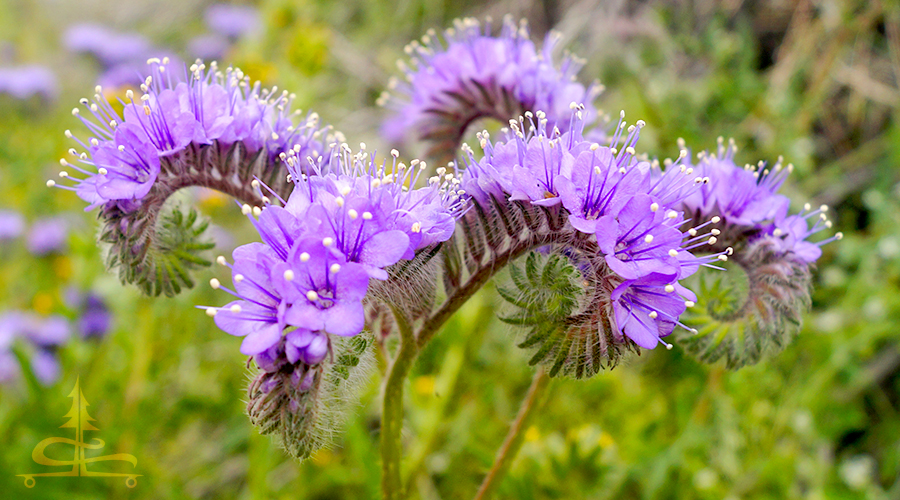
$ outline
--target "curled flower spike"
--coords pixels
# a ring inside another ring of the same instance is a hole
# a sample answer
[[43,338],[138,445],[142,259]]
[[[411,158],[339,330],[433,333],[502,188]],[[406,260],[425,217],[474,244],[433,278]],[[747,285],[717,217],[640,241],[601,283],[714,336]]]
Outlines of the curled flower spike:
[[[320,413],[323,396],[343,379],[349,379],[364,351],[349,353],[340,350],[356,344],[339,341],[341,337],[363,338],[366,319],[364,304],[375,300],[368,296],[370,280],[391,280],[374,294],[396,300],[400,288],[415,288],[408,265],[399,265],[400,260],[420,262],[434,256],[436,249],[453,234],[456,219],[465,209],[466,199],[459,191],[457,177],[439,168],[437,177],[424,178],[425,163],[414,160],[411,168],[398,161],[399,153],[392,151],[392,162],[377,163],[361,144],[360,153],[353,154],[345,144],[325,160],[302,155],[300,146],[278,155],[286,165],[293,190],[286,198],[257,180],[250,182],[262,202],[261,206],[242,205],[241,210],[259,231],[261,241],[236,248],[232,268],[233,291],[214,279],[210,284],[238,298],[223,307],[204,307],[223,331],[244,338],[240,352],[253,358],[263,371],[251,387],[250,416],[265,432],[280,432],[292,453],[303,458],[327,442],[319,433],[329,418]],[[287,435],[304,444],[298,447],[287,443]],[[230,265],[222,256],[219,263]]]
[[[715,243],[706,248],[714,252],[727,247],[734,247],[733,269],[718,278],[700,277],[700,286],[727,290],[728,300],[702,301],[686,321],[701,328],[701,335],[685,339],[689,349],[704,360],[713,361],[723,357],[731,369],[758,362],[764,354],[782,350],[800,327],[803,312],[810,303],[809,295],[811,268],[820,255],[822,245],[840,238],[841,233],[815,242],[807,240],[813,235],[832,226],[826,215],[827,205],[814,209],[808,204],[797,215],[788,215],[790,200],[777,192],[792,169],[792,165],[784,166],[780,158],[774,165],[737,166],[733,160],[737,149],[732,140],[727,144],[720,138],[717,152],[698,154],[698,164],[690,167],[709,180],[683,201],[683,209],[691,216],[699,218],[721,217]],[[738,336],[727,334],[736,328],[742,333]],[[742,279],[732,278],[736,273],[745,274]]]
[[48,181],[48,185],[72,190],[89,204],[88,209],[101,207],[101,241],[110,245],[107,265],[118,268],[121,280],[138,284],[147,294],[174,294],[193,283],[186,270],[206,262],[198,253],[209,246],[197,240],[205,225],[195,225],[197,216],[161,211],[166,200],[182,187],[199,186],[215,189],[251,205],[261,205],[262,192],[251,184],[256,178],[273,186],[285,198],[293,185],[283,182],[286,173],[279,159],[285,147],[326,167],[332,150],[342,137],[328,127],[320,128],[317,115],[310,114],[298,124],[293,121],[300,111],[291,111],[292,94],[263,89],[235,68],[220,70],[214,62],[207,66],[200,61],[185,69],[169,67],[167,60],[152,59],[139,96],[127,90],[121,115],[97,89],[93,100],[81,99],[86,113],[77,108],[73,111],[93,136],[83,141],[67,130],[65,134],[82,148],[69,150],[74,160],[62,159],[61,181]]
[[[696,302],[696,296],[679,283],[702,266],[720,268],[715,263],[727,260],[730,248],[695,257],[694,249],[716,243],[718,217],[690,228],[680,208],[683,200],[701,187],[705,181],[679,163],[672,163],[664,170],[640,158],[635,149],[643,122],[627,127],[623,115],[608,147],[586,140],[581,133],[584,117],[575,111],[570,132],[548,131],[544,122],[531,116],[511,121],[505,140],[494,144],[486,133],[478,135],[485,155],[479,161],[469,149],[462,185],[476,205],[462,220],[467,241],[466,252],[485,266],[516,249],[545,247],[546,251],[563,256],[577,267],[582,285],[578,305],[572,305],[564,317],[552,316],[553,327],[539,325],[542,312],[523,316],[524,324],[534,325],[522,345],[536,350],[532,361],[547,363],[551,375],[560,372],[580,377],[593,375],[602,364],[614,365],[626,350],[651,349],[673,331],[688,303]],[[515,280],[521,296],[533,296],[523,289],[545,286],[534,280]],[[512,293],[505,295],[518,307],[532,307]],[[539,277],[542,271],[537,267],[531,274]],[[597,363],[600,355],[606,357],[606,363]]]
[[[570,128],[571,103],[586,103],[583,122],[590,123],[596,119],[597,111],[591,104],[603,88],[597,84],[586,87],[574,80],[584,62],[569,54],[555,63],[554,51],[561,37],[557,32],[548,33],[541,50],[532,42],[527,24],[523,21],[518,25],[509,17],[505,17],[499,35],[491,35],[492,27],[489,21],[483,25],[473,18],[458,20],[440,36],[431,30],[422,40],[410,43],[404,51],[411,57],[408,65],[404,60],[398,63],[405,80],[391,80],[390,87],[393,92],[383,94],[378,104],[388,107],[394,113],[383,126],[382,133],[391,140],[397,141],[413,135],[428,144],[428,154],[442,163],[452,159],[469,125],[481,118],[492,118],[503,123],[524,113],[543,110],[548,127],[566,131]],[[604,136],[598,131],[596,140]]]

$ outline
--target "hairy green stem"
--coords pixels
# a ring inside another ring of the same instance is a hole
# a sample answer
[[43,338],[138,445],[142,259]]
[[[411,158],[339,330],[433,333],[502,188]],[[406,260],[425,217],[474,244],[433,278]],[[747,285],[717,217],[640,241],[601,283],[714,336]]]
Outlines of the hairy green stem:
[[404,498],[400,467],[403,450],[401,436],[403,421],[403,395],[404,383],[418,353],[418,348],[410,325],[403,313],[397,309],[392,307],[400,335],[400,347],[396,356],[389,365],[387,377],[384,384],[382,406],[381,439],[382,474],[382,495],[385,500],[398,500]]
[[539,368],[535,374],[527,394],[521,405],[518,413],[500,449],[490,470],[483,481],[473,500],[485,500],[490,497],[494,489],[508,470],[513,460],[521,447],[524,437],[524,430],[528,427],[546,387],[549,381],[549,377],[543,368]]
[[508,264],[528,251],[542,245],[554,242],[555,234],[533,235],[513,242],[504,250],[493,256],[488,263],[471,274],[465,284],[448,297],[440,307],[425,319],[414,333],[410,321],[399,309],[392,307],[392,311],[397,322],[401,342],[397,355],[389,367],[383,390],[382,403],[381,444],[382,472],[382,495],[385,500],[396,500],[404,497],[400,466],[402,455],[401,435],[403,418],[403,386],[419,352],[434,336],[449,318],[457,311],[498,272]]

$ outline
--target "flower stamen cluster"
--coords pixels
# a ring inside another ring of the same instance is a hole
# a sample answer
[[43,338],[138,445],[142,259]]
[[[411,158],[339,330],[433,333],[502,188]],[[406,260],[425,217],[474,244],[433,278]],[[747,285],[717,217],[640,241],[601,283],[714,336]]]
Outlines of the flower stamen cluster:
[[[598,83],[585,87],[574,79],[585,62],[567,54],[559,62],[555,62],[554,51],[561,38],[560,33],[552,32],[548,34],[541,49],[536,48],[524,19],[518,26],[510,17],[505,17],[499,35],[492,35],[490,20],[484,24],[470,18],[458,20],[440,36],[432,30],[420,40],[410,43],[405,50],[411,61],[397,62],[406,79],[394,79],[388,84],[393,93],[383,93],[378,103],[391,109],[394,115],[383,126],[384,135],[395,142],[412,135],[429,144],[429,154],[444,162],[452,157],[469,125],[481,118],[492,118],[502,123],[527,111],[544,110],[551,125],[566,131],[570,125],[569,102],[585,102],[584,123],[591,123],[599,114],[590,103],[603,89]],[[602,131],[597,131],[597,138],[603,137]]]

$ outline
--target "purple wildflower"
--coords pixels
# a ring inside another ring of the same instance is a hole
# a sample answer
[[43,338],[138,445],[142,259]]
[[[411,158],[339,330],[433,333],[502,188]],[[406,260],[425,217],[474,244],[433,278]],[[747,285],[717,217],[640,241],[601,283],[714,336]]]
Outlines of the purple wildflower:
[[31,357],[31,368],[35,376],[40,383],[46,386],[53,385],[59,378],[61,370],[59,361],[55,352],[49,349],[37,348]]
[[80,333],[83,338],[102,338],[109,332],[112,321],[112,316],[106,303],[103,298],[94,293],[88,293],[86,297],[78,319],[78,325]]
[[[201,63],[192,65],[186,79],[172,74],[166,60],[153,59],[149,61],[151,73],[140,86],[144,94],[138,100],[131,90],[126,92],[124,115],[120,115],[98,91],[93,102],[83,99],[82,103],[93,116],[93,121],[82,117],[82,121],[95,136],[85,142],[75,139],[87,152],[70,151],[78,157],[80,166],[61,159],[62,166],[70,166],[86,177],[80,180],[64,172],[60,175],[75,181],[75,187],[59,186],[73,190],[92,207],[121,200],[142,200],[161,176],[174,185],[161,190],[172,191],[184,185],[186,172],[199,166],[191,164],[196,154],[187,147],[218,144],[224,148],[239,142],[248,155],[264,149],[270,158],[276,158],[286,145],[300,145],[299,153],[317,158],[325,152],[324,138],[315,128],[315,118],[299,128],[290,120],[290,95],[260,90],[258,83],[252,86],[239,70],[230,68],[223,73],[214,65],[208,69]],[[218,175],[227,177],[227,165],[213,165],[221,170]],[[81,116],[77,107],[72,113]],[[73,134],[67,131],[66,136],[74,138]]]
[[124,63],[145,60],[153,50],[152,44],[143,36],[135,33],[120,33],[101,25],[93,24],[76,24],[68,28],[63,36],[63,42],[67,49],[77,53],[81,52],[93,54],[105,67],[112,67]]
[[60,368],[56,353],[57,348],[65,343],[70,335],[70,326],[68,321],[60,316],[40,317],[34,314],[20,311],[8,311],[0,316],[0,382],[6,382],[15,379],[21,371],[17,360],[12,351],[13,342],[18,338],[30,343],[32,371],[41,384],[50,385],[59,378]]
[[230,47],[229,41],[222,36],[213,34],[204,34],[191,39],[188,43],[187,50],[190,55],[199,59],[212,60],[222,59],[228,51]]
[[[686,222],[680,206],[683,200],[707,182],[676,161],[663,171],[655,164],[640,159],[635,149],[643,122],[627,127],[621,118],[609,146],[602,146],[585,139],[581,132],[584,120],[582,109],[575,109],[570,132],[550,131],[545,113],[531,113],[510,122],[505,141],[493,143],[486,132],[477,134],[485,156],[477,161],[469,150],[462,186],[485,211],[496,211],[496,218],[507,224],[509,235],[519,240],[521,230],[509,221],[549,219],[546,225],[532,222],[531,227],[537,242],[551,243],[565,255],[578,257],[579,267],[593,288],[591,311],[605,311],[613,303],[613,318],[601,318],[592,313],[593,328],[605,329],[609,325],[642,348],[653,348],[660,337],[670,334],[684,308],[684,298],[694,296],[677,282],[694,273],[700,266],[715,267],[714,262],[726,260],[733,250],[728,248],[697,257],[691,252],[698,247],[713,245],[717,240],[718,228],[701,235],[704,228],[719,221],[718,217],[686,230],[680,229]],[[651,312],[661,318],[653,336],[645,326],[651,324],[642,314]],[[573,323],[572,332],[584,332],[584,325]],[[652,292],[678,289],[677,296]],[[553,223],[560,216],[562,223]]]
[[455,188],[459,181],[444,168],[437,169],[437,175],[428,179],[426,186],[410,189],[419,183],[426,167],[425,163],[414,159],[409,167],[398,161],[399,152],[392,150],[392,163],[379,165],[364,149],[353,156],[345,145],[340,158],[340,170],[331,172],[320,170],[317,175],[306,175],[300,169],[301,163],[296,155],[286,156],[285,160],[296,187],[284,207],[297,221],[303,221],[301,231],[333,242],[335,247],[348,261],[362,264],[373,279],[387,279],[387,274],[383,269],[402,259],[412,259],[418,250],[447,240],[452,234],[456,219],[464,208],[465,202]]
[[0,94],[8,94],[17,99],[27,99],[38,94],[45,99],[54,99],[58,93],[58,83],[55,75],[48,67],[37,65],[0,68]]
[[27,248],[33,255],[40,256],[61,252],[65,248],[70,224],[65,219],[58,217],[51,217],[39,220],[33,223],[27,235]]
[[[216,325],[229,334],[244,337],[240,352],[247,355],[259,354],[279,342],[286,324],[284,318],[288,303],[278,293],[273,284],[271,276],[272,269],[283,260],[268,246],[261,243],[252,243],[237,248],[233,253],[234,263],[231,267],[234,290],[224,289],[240,300],[234,301],[221,308],[207,308],[207,312],[215,317]],[[211,284],[215,289],[220,287],[218,280],[212,279]]]
[[[699,154],[699,162],[692,168],[710,181],[683,200],[684,208],[688,213],[701,218],[717,215],[722,217],[722,243],[742,248],[760,238],[772,238],[779,250],[795,257],[808,264],[814,263],[821,254],[820,246],[841,237],[839,235],[816,242],[807,241],[808,237],[832,226],[826,217],[827,205],[814,211],[808,203],[798,215],[788,216],[790,200],[777,192],[793,168],[790,164],[783,166],[781,157],[774,165],[769,166],[762,162],[756,165],[737,166],[734,161],[735,147],[733,140],[726,146],[720,137],[718,149],[715,154],[704,152]],[[811,227],[807,221],[811,218],[816,219]]]
[[611,296],[615,317],[615,323],[620,333],[626,335],[638,345],[647,349],[652,349],[660,342],[670,349],[671,345],[664,342],[662,338],[672,333],[676,325],[692,331],[689,327],[682,325],[678,320],[679,316],[696,301],[696,295],[676,282],[677,276],[659,273],[650,273],[635,279],[624,281],[613,290]]
[[216,4],[209,6],[204,14],[204,19],[208,27],[213,31],[224,36],[234,39],[252,35],[262,30],[262,23],[258,9],[251,6],[243,6],[223,4]]
[[362,300],[367,291],[369,277],[362,265],[346,261],[341,254],[334,251],[320,239],[304,239],[293,246],[286,262],[276,265],[272,270],[274,286],[290,305],[285,314],[285,322],[290,325],[313,331],[325,331],[331,334],[343,336],[352,336],[362,332],[364,325],[364,315]]
[[394,115],[383,125],[382,133],[391,140],[397,141],[412,135],[431,144],[429,153],[442,158],[450,158],[470,124],[483,117],[493,118],[503,123],[527,111],[544,110],[549,121],[548,128],[557,127],[564,132],[570,128],[570,103],[586,103],[583,122],[591,123],[598,114],[591,104],[601,89],[595,84],[586,88],[573,79],[584,63],[573,56],[566,56],[557,64],[553,53],[560,38],[558,33],[547,34],[542,50],[536,47],[524,22],[517,26],[508,16],[504,21],[499,35],[492,36],[490,22],[483,27],[478,21],[470,18],[456,21],[454,27],[444,32],[443,41],[431,30],[420,42],[413,41],[405,50],[412,60],[410,65],[399,62],[406,81],[393,80],[391,84],[394,94],[383,94],[378,103],[391,109]]
[[0,242],[12,240],[18,237],[23,233],[25,226],[25,222],[23,216],[18,212],[11,210],[0,210]]

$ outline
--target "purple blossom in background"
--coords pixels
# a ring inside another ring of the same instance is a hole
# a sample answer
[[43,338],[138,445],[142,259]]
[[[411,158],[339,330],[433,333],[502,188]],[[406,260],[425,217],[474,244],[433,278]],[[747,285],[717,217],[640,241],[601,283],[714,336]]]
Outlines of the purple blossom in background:
[[38,381],[43,385],[47,386],[51,385],[57,381],[60,375],[61,369],[57,355],[53,350],[37,348],[31,357],[31,368]]
[[18,377],[20,370],[18,361],[12,350],[15,341],[19,334],[24,318],[24,314],[18,311],[10,311],[0,314],[0,383],[5,383],[14,380]]
[[77,321],[80,333],[83,338],[104,338],[110,329],[112,321],[112,316],[105,301],[100,296],[93,293],[88,293],[85,299],[81,314]]
[[234,39],[254,35],[262,30],[262,21],[259,12],[255,7],[242,5],[214,4],[207,8],[204,14],[204,19],[208,27],[215,33]]
[[63,316],[41,317],[29,312],[19,311],[8,311],[0,315],[0,382],[8,382],[18,378],[20,371],[18,360],[12,351],[13,343],[18,339],[28,342],[31,353],[31,370],[42,385],[51,385],[59,378],[60,368],[56,352],[57,348],[66,343],[70,336],[70,324]]
[[24,232],[25,223],[23,216],[18,212],[11,210],[0,210],[0,242],[12,240],[18,237]]
[[58,94],[58,83],[56,75],[48,67],[36,65],[13,67],[0,67],[0,94],[8,94],[18,99],[27,99],[36,95],[46,99],[55,99]]
[[106,68],[126,63],[146,60],[154,51],[152,44],[144,36],[134,33],[121,33],[97,24],[76,24],[68,28],[63,35],[63,43],[68,50],[78,53],[88,53],[96,57]]
[[[553,52],[560,39],[559,33],[548,33],[541,50],[536,47],[524,22],[517,26],[508,16],[504,21],[499,36],[492,35],[490,22],[483,25],[471,18],[456,21],[455,26],[445,31],[442,38],[431,31],[419,42],[413,42],[405,48],[412,64],[400,63],[405,80],[391,80],[392,94],[384,93],[378,103],[391,109],[391,117],[383,123],[382,134],[390,140],[399,141],[412,136],[431,143],[430,153],[442,157],[452,157],[469,125],[480,118],[489,117],[504,123],[528,111],[542,110],[546,115],[548,131],[557,126],[564,133],[572,126],[570,104],[584,102],[583,123],[593,123],[598,113],[591,103],[601,90],[598,85],[584,86],[573,79],[584,63],[570,55],[557,62]],[[605,135],[599,130],[594,138],[599,139]]]
[[187,51],[190,56],[206,60],[218,60],[224,57],[231,45],[228,39],[220,35],[214,34],[205,34],[193,38],[188,42]]
[[71,334],[71,327],[68,320],[62,316],[56,315],[45,317],[41,317],[31,314],[25,316],[20,326],[20,334],[36,345],[46,348],[61,346],[67,342]]
[[28,232],[26,245],[28,250],[34,255],[41,256],[60,252],[65,249],[70,225],[68,221],[59,217],[51,217],[38,220],[34,222]]

